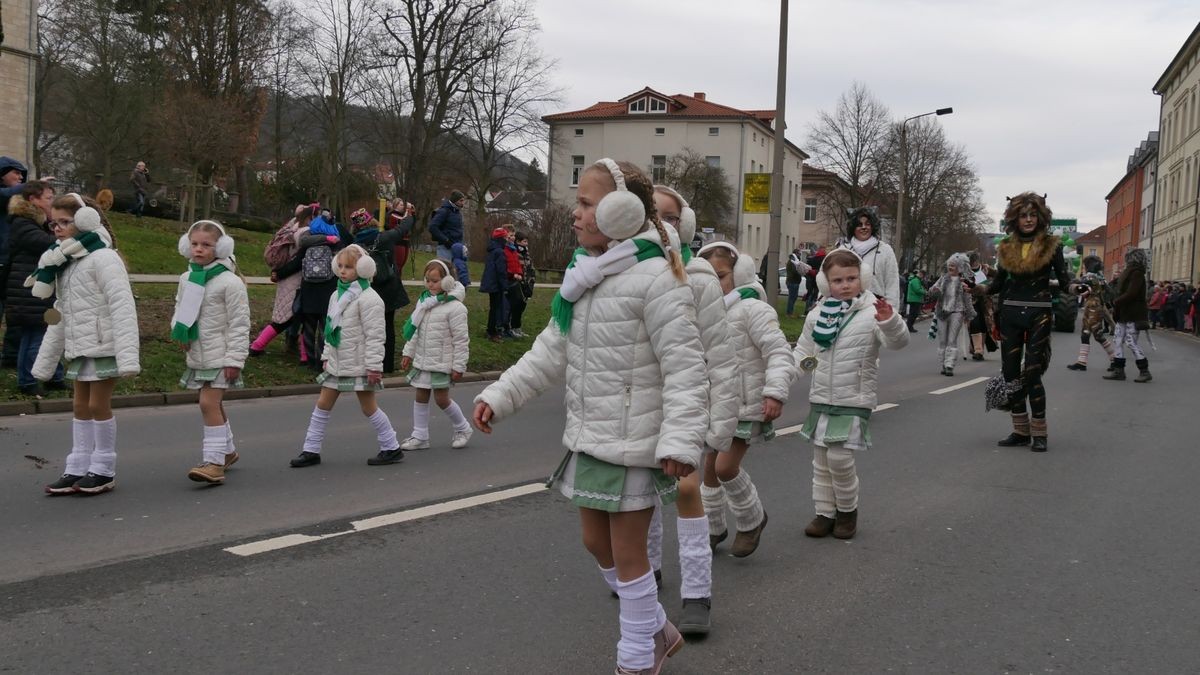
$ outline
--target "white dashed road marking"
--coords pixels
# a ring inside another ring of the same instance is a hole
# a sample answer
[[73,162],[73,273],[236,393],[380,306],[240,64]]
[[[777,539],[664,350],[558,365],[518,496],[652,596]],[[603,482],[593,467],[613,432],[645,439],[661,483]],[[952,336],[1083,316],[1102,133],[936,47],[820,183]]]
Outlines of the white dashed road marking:
[[988,381],[990,377],[978,377],[962,383],[933,391],[929,394],[936,395],[941,395],[955,391],[981,383]]

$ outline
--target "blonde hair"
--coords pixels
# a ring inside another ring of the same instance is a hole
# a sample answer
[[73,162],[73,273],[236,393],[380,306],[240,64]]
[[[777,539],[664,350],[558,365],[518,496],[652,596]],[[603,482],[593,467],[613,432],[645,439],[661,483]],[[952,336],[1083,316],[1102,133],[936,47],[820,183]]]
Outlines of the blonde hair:
[[[351,267],[356,267],[357,263],[362,257],[363,253],[361,248],[354,246],[347,246],[336,253],[334,257],[335,262],[349,262]],[[348,260],[344,259],[351,258]]]
[[450,263],[439,258],[435,258],[428,261],[423,270],[423,278],[427,277],[432,270],[436,270],[442,275],[438,280],[443,279],[448,276],[457,281],[457,277],[454,271],[454,267]]
[[[670,245],[670,239],[667,231],[659,217],[653,203],[654,184],[636,165],[626,161],[618,161],[617,164],[623,175],[627,191],[639,198],[649,219],[656,229],[665,248]],[[681,282],[685,282],[687,278],[680,252],[673,247],[669,251],[665,251],[667,260],[676,279]],[[616,183],[609,171],[601,165],[592,165],[587,171],[597,171],[609,185],[616,189]]]

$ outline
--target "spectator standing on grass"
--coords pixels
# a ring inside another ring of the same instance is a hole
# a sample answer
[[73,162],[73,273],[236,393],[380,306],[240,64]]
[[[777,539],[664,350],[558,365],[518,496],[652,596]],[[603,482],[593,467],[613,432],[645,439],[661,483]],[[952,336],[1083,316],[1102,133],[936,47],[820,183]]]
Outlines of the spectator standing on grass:
[[489,295],[489,308],[486,331],[488,339],[493,342],[502,342],[502,330],[504,297],[507,290],[507,277],[508,263],[505,251],[508,232],[502,227],[493,229],[488,245],[483,275],[480,284],[480,291]]
[[[315,205],[297,205],[293,217],[277,231],[264,252],[264,259],[271,271],[270,279],[276,286],[270,324],[264,327],[251,345],[249,351],[250,356],[255,357],[263,355],[268,344],[280,333],[289,332],[296,320],[294,307],[302,278],[297,272],[284,276],[279,273],[299,252],[298,231],[308,226],[312,219]],[[301,361],[307,361],[306,353],[301,351]]]
[[399,241],[394,248],[394,261],[397,274],[402,277],[404,266],[407,262],[410,252],[412,230],[415,224],[415,205],[398,198],[394,200],[385,225],[385,230],[389,232],[395,230],[399,231]]
[[134,189],[135,193],[135,203],[131,212],[136,218],[141,218],[144,213],[146,203],[146,199],[150,186],[150,176],[145,161],[139,161],[136,165],[130,176],[130,182]]
[[371,286],[385,302],[385,340],[383,362],[383,371],[386,375],[395,371],[395,314],[398,309],[408,305],[410,301],[401,281],[399,270],[395,265],[394,254],[403,236],[403,230],[396,228],[381,233],[378,222],[363,208],[350,215],[354,242],[367,251],[376,264],[376,272],[371,281]]
[[825,247],[821,246],[807,259],[806,263],[809,267],[806,277],[807,286],[806,289],[805,301],[806,305],[805,309],[806,315],[815,306],[818,295],[818,290],[816,282],[816,278],[826,255]]
[[461,210],[465,204],[465,194],[455,189],[434,214],[429,225],[430,236],[437,244],[436,257],[453,262],[457,280],[466,287],[470,285],[469,271],[467,265],[467,251],[463,241],[463,219]]
[[[8,241],[9,237],[8,204],[11,198],[20,193],[27,178],[27,170],[23,164],[16,160],[6,156],[0,156],[0,278],[6,278],[10,256]],[[7,330],[3,342],[3,356],[1,365],[11,367],[16,365],[19,337],[19,331]],[[0,293],[0,315],[4,315],[4,296]]]
[[786,283],[788,294],[788,299],[786,309],[786,315],[791,319],[794,315],[794,307],[799,295],[800,284],[808,270],[808,265],[801,259],[801,250],[795,247],[789,256],[786,268]]
[[516,338],[523,338],[527,336],[521,331],[522,319],[526,304],[526,300],[523,289],[523,265],[516,244],[516,232],[512,224],[504,225],[506,232],[505,254],[506,258],[506,283],[505,298],[506,302],[504,327],[506,333],[505,337]]

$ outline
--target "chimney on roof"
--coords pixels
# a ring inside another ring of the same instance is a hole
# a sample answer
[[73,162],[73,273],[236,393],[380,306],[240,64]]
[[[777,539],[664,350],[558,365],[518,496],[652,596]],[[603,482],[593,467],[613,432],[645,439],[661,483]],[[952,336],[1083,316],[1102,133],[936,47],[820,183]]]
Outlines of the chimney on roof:
[[706,93],[704,92],[695,92],[693,95],[694,98],[701,100],[706,100]]

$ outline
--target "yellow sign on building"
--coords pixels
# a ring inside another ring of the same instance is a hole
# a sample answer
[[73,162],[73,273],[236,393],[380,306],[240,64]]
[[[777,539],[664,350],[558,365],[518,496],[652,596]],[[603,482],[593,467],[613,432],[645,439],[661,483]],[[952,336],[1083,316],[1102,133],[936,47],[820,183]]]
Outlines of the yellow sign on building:
[[772,175],[768,173],[746,173],[744,177],[743,206],[743,212],[762,214],[770,213],[770,192]]

